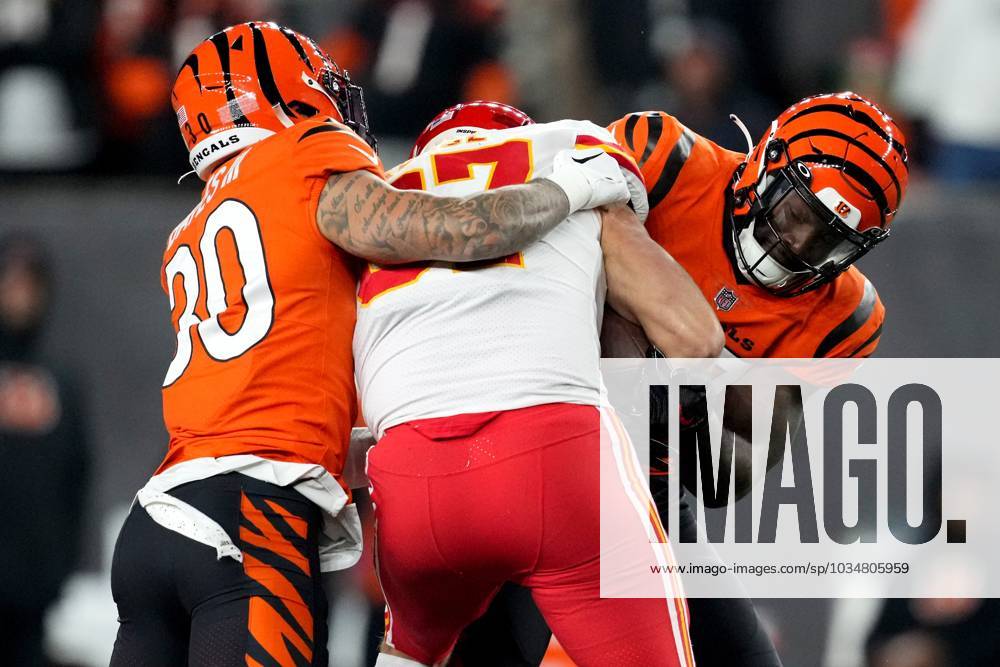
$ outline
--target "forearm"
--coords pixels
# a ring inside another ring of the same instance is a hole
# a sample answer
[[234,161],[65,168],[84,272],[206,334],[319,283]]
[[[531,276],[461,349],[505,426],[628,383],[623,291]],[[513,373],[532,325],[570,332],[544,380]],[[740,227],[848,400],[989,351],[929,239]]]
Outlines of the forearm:
[[608,299],[613,308],[625,318],[641,326],[650,342],[666,355],[672,357],[715,357],[720,353],[723,343],[721,327],[711,308],[692,279],[672,257],[650,239],[641,225],[616,222],[607,218],[602,231],[602,243],[608,280]]
[[321,194],[316,218],[319,229],[328,239],[350,253],[383,264],[403,263],[422,260],[469,261],[495,258],[513,253],[536,241],[567,217],[570,210],[569,200],[561,188],[546,179],[539,179],[523,185],[511,186],[463,197],[441,197],[418,191],[397,189],[365,171],[332,176]]

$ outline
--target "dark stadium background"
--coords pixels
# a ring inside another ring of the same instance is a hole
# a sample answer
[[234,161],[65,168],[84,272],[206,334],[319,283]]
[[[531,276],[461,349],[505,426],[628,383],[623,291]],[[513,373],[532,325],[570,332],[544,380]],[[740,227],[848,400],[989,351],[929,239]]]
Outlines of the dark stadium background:
[[[105,665],[116,626],[106,580],[110,546],[131,497],[162,457],[166,440],[160,414],[159,383],[175,346],[158,274],[166,236],[197,200],[201,183],[194,176],[175,184],[188,167],[167,99],[178,62],[197,41],[227,24],[251,18],[272,18],[315,37],[366,86],[369,108],[387,167],[399,162],[419,129],[441,108],[464,99],[494,98],[521,106],[541,121],[575,116],[604,124],[630,111],[654,108],[668,110],[693,129],[735,150],[744,150],[743,139],[726,117],[734,111],[748,123],[756,140],[776,112],[810,92],[851,89],[874,97],[905,124],[912,148],[911,188],[890,240],[860,263],[887,305],[886,327],[877,357],[982,357],[995,355],[1000,328],[1000,4],[997,0],[502,0],[363,0],[328,2],[297,0],[0,0],[0,235],[17,229],[38,236],[53,257],[55,300],[43,339],[46,357],[75,376],[85,410],[91,461],[80,561],[45,618],[46,644],[53,664]],[[788,666],[848,667],[865,664],[865,644],[876,623],[884,646],[879,666],[1000,665],[1000,612],[995,601],[943,604],[764,600],[759,602]],[[371,575],[361,567],[334,577],[333,653],[336,665],[362,665],[370,619],[381,619]],[[21,479],[26,472],[0,465],[0,487]],[[31,561],[37,554],[18,553],[17,535],[0,534],[16,557]],[[36,530],[53,530],[54,520],[40,513]]]

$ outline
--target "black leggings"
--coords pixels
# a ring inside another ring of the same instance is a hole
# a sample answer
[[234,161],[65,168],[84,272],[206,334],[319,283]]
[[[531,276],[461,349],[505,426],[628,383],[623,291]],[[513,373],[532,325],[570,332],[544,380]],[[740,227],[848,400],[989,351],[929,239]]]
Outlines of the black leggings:
[[175,667],[183,664],[198,667],[327,665],[327,604],[319,577],[318,538],[321,522],[320,509],[295,491],[233,473],[186,484],[171,490],[171,495],[191,505],[219,523],[243,554],[243,564],[229,557],[217,559],[215,549],[158,525],[139,504],[134,505],[118,538],[112,566],[112,592],[118,608],[120,626],[110,667]]
[[[454,667],[538,667],[544,655],[551,633],[526,590],[512,584],[507,584],[484,615],[467,629],[460,638],[449,666]],[[697,667],[781,667],[781,662],[771,641],[761,624],[751,600],[747,598],[723,599],[693,598],[687,600],[691,618],[690,633]],[[696,520],[690,504],[694,500],[686,492],[678,506],[679,528],[682,535],[696,530]],[[661,504],[666,498],[666,489],[654,489],[654,499],[663,518],[668,515]]]

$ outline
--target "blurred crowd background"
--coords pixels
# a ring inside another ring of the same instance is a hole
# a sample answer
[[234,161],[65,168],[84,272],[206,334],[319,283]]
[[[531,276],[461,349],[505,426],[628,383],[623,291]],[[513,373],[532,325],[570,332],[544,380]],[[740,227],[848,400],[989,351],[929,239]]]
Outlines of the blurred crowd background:
[[383,137],[408,141],[443,106],[469,99],[493,99],[521,106],[541,121],[575,116],[607,121],[627,111],[651,108],[670,110],[694,130],[731,148],[743,150],[743,140],[727,116],[737,112],[758,135],[774,115],[792,101],[816,91],[850,89],[875,98],[907,124],[917,166],[940,178],[956,181],[1000,180],[1000,93],[995,46],[1000,30],[996,0],[753,0],[339,0],[0,0],[0,168],[6,171],[101,174],[179,173],[185,164],[167,99],[176,68],[193,46],[220,27],[252,17],[269,17],[311,35],[366,87],[374,126]]
[[[159,402],[159,382],[173,349],[167,302],[157,277],[166,236],[199,197],[197,178],[174,184],[189,168],[168,99],[174,73],[190,49],[216,29],[247,19],[273,19],[316,38],[366,89],[369,111],[386,166],[400,162],[418,132],[435,113],[459,100],[492,99],[518,105],[540,121],[571,117],[607,123],[632,110],[661,109],[729,149],[747,150],[728,114],[739,114],[757,139],[780,110],[809,93],[851,89],[876,99],[903,124],[911,143],[911,188],[891,240],[861,263],[881,293],[889,314],[879,356],[992,356],[1000,320],[1000,227],[1000,0],[75,0],[0,0],[0,527],[0,664],[106,665],[117,624],[107,582],[111,548],[129,501],[159,461],[165,446]],[[1000,665],[1000,608],[994,600],[882,601],[764,600],[759,605],[789,666],[926,667]],[[371,641],[381,633],[381,600],[368,562],[332,578],[332,650],[336,666],[370,665]]]

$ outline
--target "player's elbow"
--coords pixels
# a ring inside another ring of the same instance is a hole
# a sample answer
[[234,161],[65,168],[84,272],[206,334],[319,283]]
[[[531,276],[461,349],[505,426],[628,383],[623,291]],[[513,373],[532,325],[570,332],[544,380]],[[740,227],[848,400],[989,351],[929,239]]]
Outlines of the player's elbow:
[[701,333],[697,336],[685,341],[683,352],[674,356],[693,358],[716,358],[720,356],[723,348],[723,339],[721,330],[716,327],[717,331],[708,331]]
[[725,340],[724,333],[718,320],[713,316],[710,322],[706,323],[706,329],[701,357],[706,358],[715,358],[720,356],[724,348]]

